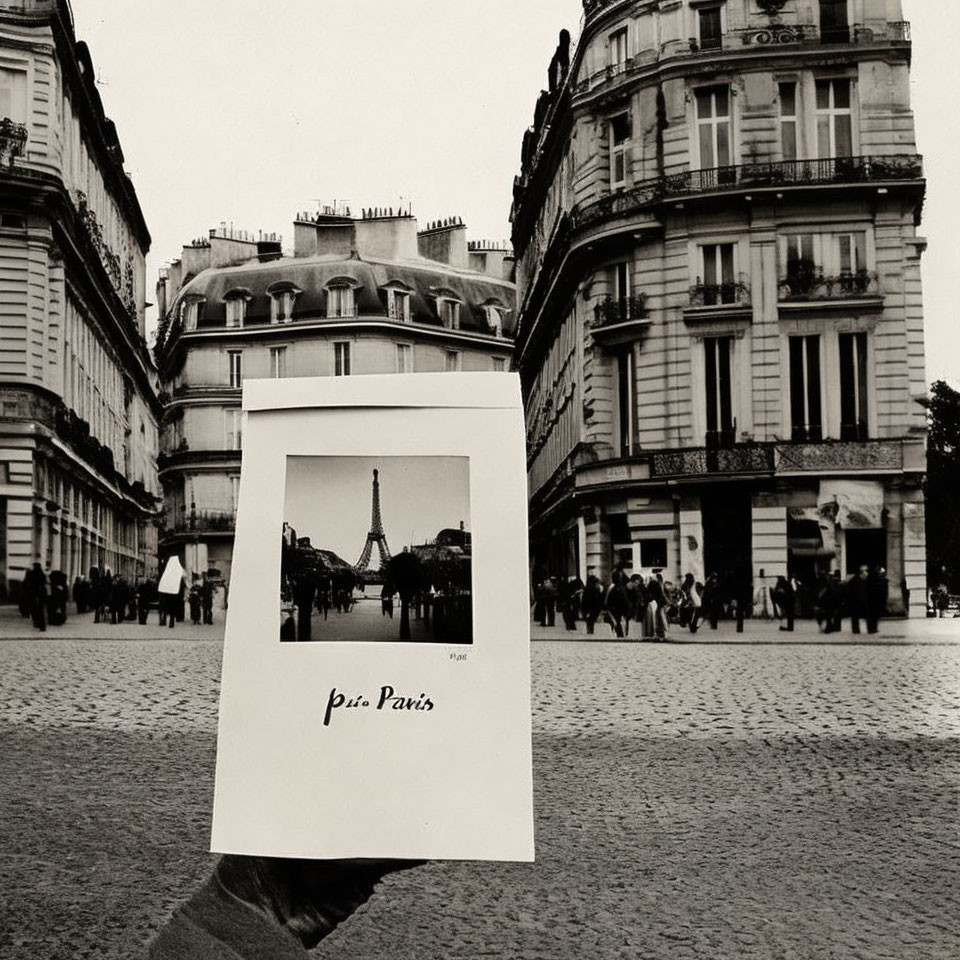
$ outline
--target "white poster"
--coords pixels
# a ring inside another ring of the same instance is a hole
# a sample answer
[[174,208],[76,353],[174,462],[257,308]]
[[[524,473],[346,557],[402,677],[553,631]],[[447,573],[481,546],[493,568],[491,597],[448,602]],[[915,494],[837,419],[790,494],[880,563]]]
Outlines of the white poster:
[[442,374],[247,381],[244,386],[245,434],[237,529],[224,647],[212,847],[213,851],[289,857],[533,860],[525,447],[519,383],[511,374]]

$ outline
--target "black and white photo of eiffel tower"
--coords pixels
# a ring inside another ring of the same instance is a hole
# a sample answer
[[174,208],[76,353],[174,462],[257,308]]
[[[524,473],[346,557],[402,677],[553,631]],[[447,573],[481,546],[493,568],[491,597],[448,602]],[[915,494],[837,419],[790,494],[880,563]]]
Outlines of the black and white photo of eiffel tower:
[[377,547],[380,559],[379,569],[383,570],[391,559],[389,549],[382,525],[380,499],[379,470],[373,469],[371,519],[370,528],[360,557],[355,566],[358,574],[363,575],[369,568],[373,547]]
[[[472,568],[468,457],[417,456],[413,457],[288,457],[280,574],[280,639],[291,641],[345,640],[473,643]],[[363,544],[356,563],[345,558],[354,556],[361,539]]]

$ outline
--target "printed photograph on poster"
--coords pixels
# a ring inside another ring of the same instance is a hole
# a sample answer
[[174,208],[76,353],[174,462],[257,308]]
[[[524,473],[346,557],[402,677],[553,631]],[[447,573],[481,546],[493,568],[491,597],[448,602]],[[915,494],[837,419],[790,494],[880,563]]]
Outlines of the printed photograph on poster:
[[440,456],[289,456],[286,465],[279,585],[279,637],[282,642],[334,641],[469,644],[473,643],[472,568],[469,475],[469,458]]

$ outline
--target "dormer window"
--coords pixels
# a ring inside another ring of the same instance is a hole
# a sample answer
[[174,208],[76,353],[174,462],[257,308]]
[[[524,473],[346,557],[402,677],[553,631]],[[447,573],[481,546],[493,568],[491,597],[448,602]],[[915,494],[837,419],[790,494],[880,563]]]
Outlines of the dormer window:
[[386,300],[387,314],[389,318],[401,322],[411,322],[411,288],[399,282],[394,281],[386,287]]
[[326,314],[327,318],[350,318],[356,316],[355,298],[356,282],[350,278],[341,278],[332,279],[326,286],[327,298],[327,309]]
[[199,321],[202,316],[205,302],[205,298],[195,295],[188,296],[181,302],[181,317],[185,331],[189,331],[196,330]]
[[292,322],[295,299],[302,291],[290,282],[279,282],[268,287],[267,292],[271,298],[271,324]]
[[505,310],[498,302],[484,304],[483,308],[487,325],[491,334],[497,337],[503,337],[503,326]]
[[247,289],[236,288],[224,294],[226,324],[227,328],[235,328],[242,327],[245,320],[247,302],[253,297]]

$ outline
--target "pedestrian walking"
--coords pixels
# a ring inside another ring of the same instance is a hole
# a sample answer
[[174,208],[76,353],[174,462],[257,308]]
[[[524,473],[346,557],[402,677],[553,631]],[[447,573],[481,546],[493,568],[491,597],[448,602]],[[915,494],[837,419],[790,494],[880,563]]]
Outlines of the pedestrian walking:
[[781,631],[794,631],[794,590],[791,582],[786,576],[778,576],[773,594],[776,599],[775,605],[779,615]]
[[860,620],[867,620],[869,629],[869,617],[871,594],[871,586],[869,582],[870,573],[868,565],[861,565],[857,573],[847,582],[847,595],[851,624],[852,633],[860,634]]
[[695,634],[698,628],[702,611],[702,585],[696,581],[693,573],[687,573],[681,588],[684,597],[683,604],[687,610],[687,621],[690,633]]
[[584,586],[583,582],[577,575],[566,580],[563,585],[563,598],[561,611],[566,631],[576,631],[577,620],[580,616]]
[[67,615],[67,606],[69,593],[67,583],[67,575],[62,571],[51,571],[49,578],[50,586],[50,594],[47,603],[47,615],[48,623],[52,626],[58,626],[65,623]]
[[23,592],[27,607],[34,627],[42,632],[46,630],[46,620],[45,611],[47,599],[47,579],[39,562],[35,562],[30,570],[25,574],[23,582]]
[[720,601],[719,578],[716,572],[712,572],[705,581],[702,598],[703,615],[708,621],[712,630],[717,630],[720,610]]
[[159,602],[163,617],[170,629],[174,628],[187,582],[186,575],[178,556],[174,555],[168,559],[158,586]]
[[542,589],[542,594],[544,606],[544,613],[545,621],[540,624],[547,627],[551,627],[555,626],[556,602],[558,591],[556,582],[554,577],[549,577],[543,582]]
[[202,621],[205,625],[213,625],[213,611],[215,588],[213,578],[206,573],[202,573],[200,586]]
[[581,611],[586,627],[586,632],[589,636],[594,634],[595,624],[602,613],[604,592],[602,583],[595,575],[589,574],[585,585],[581,601]]
[[191,578],[191,583],[188,595],[188,603],[191,621],[194,626],[199,625],[201,620],[201,592],[198,574],[194,573]]

